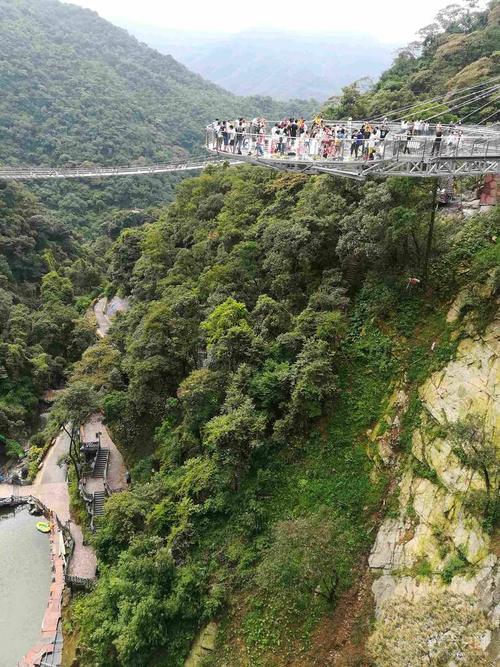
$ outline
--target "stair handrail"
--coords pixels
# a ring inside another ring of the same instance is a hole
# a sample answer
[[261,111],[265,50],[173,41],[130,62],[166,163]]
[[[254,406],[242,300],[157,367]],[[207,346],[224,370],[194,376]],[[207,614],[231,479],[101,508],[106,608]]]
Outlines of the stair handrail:
[[111,450],[107,449],[105,466],[104,469],[103,473],[104,487],[108,486],[107,480],[108,468],[110,455],[110,451]]
[[92,502],[90,506],[90,529],[93,533],[95,530],[94,523],[94,519],[95,515],[94,512],[95,496],[95,492],[93,492],[92,495]]

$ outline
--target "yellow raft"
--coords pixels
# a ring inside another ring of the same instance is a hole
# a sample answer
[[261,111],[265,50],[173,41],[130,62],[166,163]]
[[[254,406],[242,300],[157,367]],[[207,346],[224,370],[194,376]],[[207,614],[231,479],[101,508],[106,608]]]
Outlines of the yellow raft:
[[49,533],[50,531],[50,525],[48,522],[44,521],[40,521],[36,523],[36,526],[37,530],[43,533]]

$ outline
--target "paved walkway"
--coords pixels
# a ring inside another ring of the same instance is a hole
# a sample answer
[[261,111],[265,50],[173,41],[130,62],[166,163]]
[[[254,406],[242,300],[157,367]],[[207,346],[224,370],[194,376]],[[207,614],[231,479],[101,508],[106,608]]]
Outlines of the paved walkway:
[[83,537],[81,527],[71,520],[70,513],[69,495],[66,477],[67,465],[58,466],[58,461],[69,452],[69,437],[66,432],[62,431],[46,455],[43,465],[32,485],[22,486],[15,486],[8,484],[0,484],[0,498],[9,497],[13,495],[20,497],[32,496],[38,499],[50,510],[55,513],[62,524],[70,522],[68,526],[75,544],[74,551],[69,570],[69,574],[84,578],[94,578],[96,573],[96,558],[91,547],[83,545]]
[[[74,544],[73,554],[68,569],[69,575],[85,579],[94,579],[96,575],[97,561],[93,549],[83,543],[83,535],[81,527],[72,521],[70,514],[70,501],[67,480],[67,464],[58,465],[60,460],[69,453],[70,437],[63,429],[49,450],[32,485],[20,486],[0,483],[0,498],[21,497],[35,497],[44,504],[55,517],[51,517],[51,527],[50,542],[53,576],[48,602],[42,623],[40,643],[33,647],[19,663],[19,667],[35,667],[41,664],[42,657],[54,651],[58,654],[62,645],[60,629],[62,599],[65,583],[64,573],[65,555],[61,532],[55,519],[69,528]],[[122,457],[102,421],[102,415],[96,413],[81,428],[82,441],[95,440],[95,432],[101,432],[101,445],[109,449],[109,456],[107,482],[111,491],[118,491],[127,488],[126,469]],[[95,304],[94,311],[98,325],[97,332],[100,337],[106,337],[113,316],[116,312],[124,310],[128,307],[128,301],[117,297],[108,302],[105,296]],[[89,479],[86,486],[88,492],[104,490],[104,479]]]
[[[62,430],[44,459],[43,465],[32,485],[22,486],[6,484],[0,484],[0,498],[33,496],[39,500],[56,516],[60,523],[68,526],[74,543],[74,549],[68,573],[85,579],[94,579],[96,575],[96,556],[91,548],[83,544],[83,535],[80,526],[70,519],[70,504],[67,480],[67,464],[58,465],[59,460],[69,452],[69,436]],[[43,656],[52,652],[55,645],[61,618],[62,599],[65,582],[64,571],[66,554],[62,541],[62,535],[55,517],[51,517],[50,545],[53,576],[47,605],[42,622],[40,642],[32,648],[19,663],[19,667],[34,667],[41,664]]]

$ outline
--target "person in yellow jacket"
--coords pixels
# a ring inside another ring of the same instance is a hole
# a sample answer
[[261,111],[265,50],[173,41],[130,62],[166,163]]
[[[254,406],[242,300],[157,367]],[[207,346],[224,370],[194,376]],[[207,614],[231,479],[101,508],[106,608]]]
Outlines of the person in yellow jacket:
[[314,119],[313,124],[313,128],[318,127],[322,127],[323,125],[323,119],[321,115],[319,113]]

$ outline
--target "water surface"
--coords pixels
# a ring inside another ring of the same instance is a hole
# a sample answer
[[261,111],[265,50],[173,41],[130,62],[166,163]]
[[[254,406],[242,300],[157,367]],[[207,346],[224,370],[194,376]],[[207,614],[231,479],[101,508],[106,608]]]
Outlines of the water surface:
[[30,648],[39,642],[43,615],[48,602],[51,579],[51,568],[49,536],[36,530],[36,522],[44,518],[30,516],[27,509],[23,507],[15,510],[0,508],[0,667],[16,667],[17,663]]

